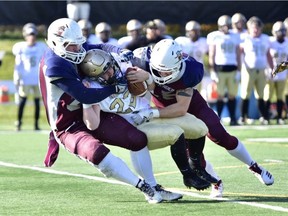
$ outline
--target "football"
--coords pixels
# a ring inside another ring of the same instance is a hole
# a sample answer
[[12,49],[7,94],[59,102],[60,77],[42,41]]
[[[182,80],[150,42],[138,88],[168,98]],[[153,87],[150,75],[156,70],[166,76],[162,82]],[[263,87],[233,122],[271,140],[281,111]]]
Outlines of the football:
[[[131,94],[135,96],[139,96],[141,97],[145,95],[147,91],[147,86],[146,82],[144,82],[132,83],[128,81],[128,89]],[[131,68],[127,68],[126,74],[127,74],[131,71],[135,69]]]

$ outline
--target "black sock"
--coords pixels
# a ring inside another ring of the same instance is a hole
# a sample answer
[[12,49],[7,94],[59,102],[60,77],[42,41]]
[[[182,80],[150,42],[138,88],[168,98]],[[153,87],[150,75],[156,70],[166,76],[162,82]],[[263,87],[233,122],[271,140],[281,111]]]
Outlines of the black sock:
[[185,138],[183,133],[179,138],[175,143],[175,144],[170,147],[170,149],[171,155],[173,159],[181,173],[185,176],[189,175],[190,172],[191,174],[191,169],[189,165],[188,160],[186,148],[186,143]]

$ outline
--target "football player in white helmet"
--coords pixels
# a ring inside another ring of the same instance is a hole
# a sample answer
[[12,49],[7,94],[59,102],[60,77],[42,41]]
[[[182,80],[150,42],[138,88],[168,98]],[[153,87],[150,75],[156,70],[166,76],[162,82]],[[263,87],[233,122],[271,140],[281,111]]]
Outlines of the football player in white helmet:
[[40,108],[40,94],[38,84],[39,84],[38,75],[38,67],[41,57],[44,53],[47,47],[45,43],[37,40],[38,31],[36,25],[33,23],[28,23],[23,26],[22,32],[24,40],[16,43],[13,45],[12,52],[15,57],[15,64],[13,77],[16,90],[15,97],[15,101],[18,107],[17,114],[17,120],[15,123],[17,131],[21,130],[22,123],[22,119],[27,100],[30,94],[32,95],[34,102],[35,106],[34,119],[34,130],[40,130],[39,126]]
[[[229,154],[246,164],[250,171],[258,178],[260,182],[266,185],[271,185],[275,182],[273,176],[265,169],[257,164],[252,158],[242,142],[234,136],[230,135],[225,129],[221,123],[219,118],[215,112],[210,108],[205,100],[197,90],[192,88],[200,82],[203,76],[203,65],[191,57],[187,58],[183,56],[178,74],[175,78],[170,80],[164,84],[157,79],[151,74],[155,72],[153,67],[149,66],[150,62],[155,62],[159,61],[151,58],[158,58],[158,56],[153,54],[154,50],[157,53],[162,48],[166,50],[171,50],[165,46],[174,46],[173,41],[167,42],[168,38],[157,43],[153,49],[146,47],[140,48],[134,51],[135,58],[132,61],[133,65],[143,69],[138,71],[137,73],[131,73],[134,82],[139,82],[153,79],[148,85],[153,88],[151,100],[158,109],[160,118],[171,118],[185,115],[187,113],[193,114],[204,122],[208,128],[209,132],[207,135],[214,143],[225,148]],[[164,68],[164,72],[160,71],[157,73],[164,76],[171,75],[172,71],[168,75],[166,68],[171,67],[170,63],[166,65],[161,65],[160,69]],[[144,113],[138,113],[134,115],[142,115],[144,119],[145,117]],[[219,181],[216,185],[221,186],[223,182]],[[171,52],[167,52],[167,56],[171,56]],[[163,55],[161,59],[165,58]]]
[[115,46],[119,45],[117,39],[113,38],[112,35],[112,29],[110,25],[108,23],[104,22],[101,22],[97,24],[95,28],[95,32],[96,36],[100,39],[100,43],[106,43],[111,44]]
[[273,61],[270,52],[270,43],[269,36],[262,32],[264,25],[262,21],[259,17],[253,16],[248,20],[247,24],[248,30],[248,34],[240,45],[240,49],[243,56],[243,61],[241,75],[241,97],[242,101],[241,114],[241,124],[246,124],[249,117],[248,114],[248,110],[250,101],[250,97],[254,88],[255,97],[257,100],[258,108],[260,116],[261,116],[259,120],[261,124],[265,125],[269,124],[268,111],[264,99],[264,90],[266,83],[266,77],[265,70],[268,66],[271,72],[273,69]]
[[136,19],[132,19],[127,22],[126,27],[127,35],[118,39],[118,45],[122,48],[128,48],[129,44],[133,41],[137,39],[141,36],[143,35],[142,27],[143,27],[142,23],[138,20]]
[[[268,70],[265,72],[268,72],[267,77],[267,84],[264,90],[264,99],[266,102],[268,112],[270,109],[271,101],[273,97],[275,91],[277,102],[276,101],[277,113],[277,124],[283,124],[285,123],[282,117],[282,113],[284,105],[284,94],[287,77],[288,70],[286,69],[280,73],[276,74],[276,76],[272,78]],[[275,66],[281,64],[281,62],[287,61],[288,55],[288,39],[286,36],[287,29],[282,21],[278,21],[273,24],[271,32],[273,36],[269,37],[270,43],[271,43],[270,48],[270,53],[273,59],[273,63]]]
[[[85,58],[86,50],[97,49],[104,49],[117,52],[118,48],[111,45],[107,45],[103,44],[99,45],[83,44],[85,40],[80,27],[75,21],[67,18],[62,18],[55,21],[49,26],[47,42],[50,48],[44,55],[41,61],[39,73],[40,83],[40,87],[48,121],[53,132],[49,145],[47,156],[45,161],[49,167],[54,163],[57,157],[57,150],[58,144],[63,145],[68,151],[97,168],[107,177],[111,177],[135,187],[145,194],[146,200],[150,203],[158,203],[163,200],[160,194],[153,189],[145,180],[141,179],[131,171],[124,161],[112,154],[107,146],[103,144],[104,142],[130,150],[141,166],[146,167],[145,171],[153,175],[151,164],[149,164],[150,155],[147,146],[147,138],[145,134],[134,127],[117,114],[100,112],[101,121],[97,129],[92,131],[88,129],[83,121],[83,115],[82,104],[89,104],[96,103],[111,95],[121,91],[125,91],[128,85],[110,85],[100,89],[87,88],[83,85],[81,76],[78,72],[77,66]],[[128,130],[134,135],[123,136]],[[145,163],[141,163],[144,159]]]
[[91,22],[90,21],[85,19],[82,19],[78,21],[78,25],[79,25],[82,31],[83,35],[86,39],[86,42],[92,44],[96,44],[101,43],[100,39],[93,33],[92,32],[92,27],[93,27]]
[[[231,20],[230,16],[226,15],[221,15],[218,20],[218,31],[212,32],[213,35],[209,41],[209,65],[211,73],[211,80],[215,73],[217,78],[213,80],[217,83],[217,90],[218,96],[216,104],[217,112],[219,117],[221,118],[222,111],[226,103],[225,100],[225,96],[227,93],[228,102],[227,100],[227,105],[230,116],[230,125],[238,125],[236,117],[236,96],[238,91],[238,87],[240,80],[241,72],[241,58],[239,45],[241,41],[238,35],[230,31],[231,25]],[[207,37],[210,37],[209,33]]]

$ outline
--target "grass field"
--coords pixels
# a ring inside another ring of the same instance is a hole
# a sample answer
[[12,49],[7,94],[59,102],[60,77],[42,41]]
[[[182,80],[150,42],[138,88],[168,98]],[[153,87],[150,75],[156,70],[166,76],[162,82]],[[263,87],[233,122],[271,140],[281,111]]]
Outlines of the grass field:
[[[148,204],[140,192],[130,186],[119,184],[114,181],[108,182],[95,168],[80,160],[63,149],[60,150],[59,158],[53,167],[48,169],[43,167],[43,160],[46,152],[48,135],[48,126],[45,120],[44,111],[41,115],[41,125],[42,131],[36,132],[32,130],[32,112],[26,111],[22,132],[15,132],[13,124],[15,109],[15,105],[0,105],[0,207],[0,215],[119,215],[195,215],[199,216],[216,215],[256,215],[288,215],[288,192],[287,188],[288,176],[287,172],[288,156],[288,126],[253,126],[227,127],[228,131],[237,136],[243,141],[254,159],[267,168],[275,177],[275,184],[268,187],[260,183],[247,169],[243,164],[231,156],[222,148],[207,140],[205,151],[206,157],[213,164],[216,171],[224,183],[224,198],[216,200],[208,198],[210,190],[199,192],[193,189],[189,190],[183,185],[181,176],[170,156],[169,148],[157,150],[151,152],[156,178],[160,184],[172,190],[184,192],[184,198],[176,202],[166,202],[155,205]],[[131,166],[128,151],[113,147],[112,152],[123,159]],[[28,105],[27,110],[33,110],[32,105]]]

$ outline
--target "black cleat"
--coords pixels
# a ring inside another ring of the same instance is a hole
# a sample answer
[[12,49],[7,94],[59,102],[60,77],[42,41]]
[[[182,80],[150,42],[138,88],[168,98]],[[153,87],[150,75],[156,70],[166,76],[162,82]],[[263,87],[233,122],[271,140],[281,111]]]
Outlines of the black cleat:
[[195,164],[191,158],[189,158],[189,163],[192,170],[197,176],[203,180],[208,182],[212,184],[217,184],[218,180],[212,176],[208,173],[207,172],[204,168],[199,165],[195,165]]
[[183,176],[183,181],[185,186],[190,189],[192,187],[196,189],[197,190],[204,190],[210,187],[211,183],[208,182],[202,179],[195,174],[193,172],[191,175],[187,176]]

